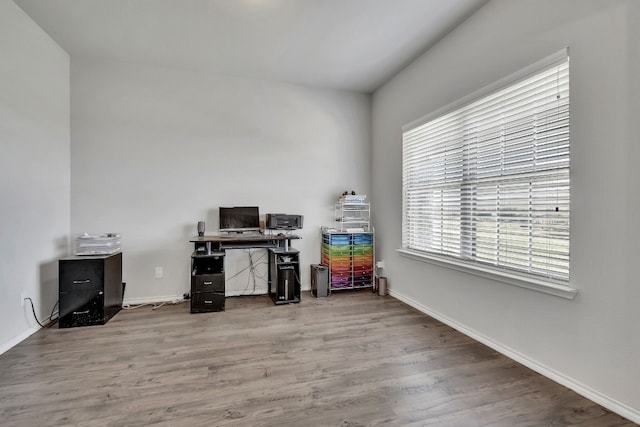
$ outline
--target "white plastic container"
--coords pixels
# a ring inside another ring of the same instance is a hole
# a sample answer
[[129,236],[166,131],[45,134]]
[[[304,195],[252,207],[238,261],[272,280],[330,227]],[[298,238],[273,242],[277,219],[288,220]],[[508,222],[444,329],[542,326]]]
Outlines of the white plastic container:
[[115,253],[121,250],[121,242],[120,235],[116,233],[108,233],[96,236],[84,233],[75,239],[75,255],[107,255]]

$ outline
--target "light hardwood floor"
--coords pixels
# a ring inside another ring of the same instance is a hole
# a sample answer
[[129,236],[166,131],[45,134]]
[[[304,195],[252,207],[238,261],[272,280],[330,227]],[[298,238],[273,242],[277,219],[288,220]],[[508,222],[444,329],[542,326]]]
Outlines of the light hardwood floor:
[[334,294],[329,299],[316,299],[306,292],[300,304],[275,306],[267,296],[226,298],[226,312],[190,314],[188,304],[122,311],[105,325],[58,330],[57,325],[41,330],[0,357],[0,426],[142,426],[146,425],[175,426],[364,426],[368,425],[417,426],[625,426],[631,423],[389,296],[380,297],[367,291]]

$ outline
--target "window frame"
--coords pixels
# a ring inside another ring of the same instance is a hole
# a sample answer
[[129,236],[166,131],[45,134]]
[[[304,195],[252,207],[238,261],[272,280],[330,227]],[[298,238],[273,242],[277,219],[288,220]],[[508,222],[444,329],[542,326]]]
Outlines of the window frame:
[[[415,260],[426,262],[456,270],[477,275],[494,280],[570,299],[574,299],[578,290],[571,286],[569,280],[560,280],[549,277],[539,277],[502,267],[471,261],[466,261],[460,258],[402,247],[396,250],[400,255]],[[452,112],[460,109],[482,98],[486,98],[533,75],[538,74],[551,67],[568,60],[569,54],[568,47],[541,60],[486,87],[481,89],[427,115],[403,126],[402,131],[403,135],[407,132]],[[402,209],[404,216],[405,196],[404,185],[403,183]],[[406,232],[404,218],[402,224],[402,234]],[[403,159],[403,178],[405,172]]]

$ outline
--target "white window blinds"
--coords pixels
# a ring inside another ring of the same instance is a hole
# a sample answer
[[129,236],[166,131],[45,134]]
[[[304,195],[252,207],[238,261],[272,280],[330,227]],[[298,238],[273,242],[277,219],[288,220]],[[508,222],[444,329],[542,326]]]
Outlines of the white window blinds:
[[462,261],[565,282],[569,280],[570,216],[570,136],[569,59],[564,52],[533,66],[513,77],[508,85],[431,119],[409,125],[403,129],[403,249],[454,258],[458,262]]

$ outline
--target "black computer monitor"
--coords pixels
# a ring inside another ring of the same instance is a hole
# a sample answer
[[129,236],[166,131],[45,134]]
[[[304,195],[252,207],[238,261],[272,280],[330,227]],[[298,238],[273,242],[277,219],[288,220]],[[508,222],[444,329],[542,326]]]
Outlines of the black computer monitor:
[[259,207],[255,206],[247,206],[243,207],[219,207],[219,228],[220,232],[234,232],[238,233],[254,231],[260,231]]

